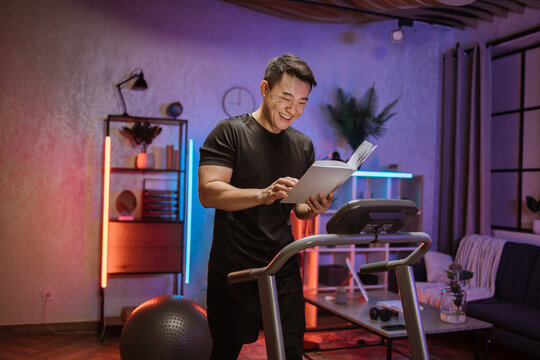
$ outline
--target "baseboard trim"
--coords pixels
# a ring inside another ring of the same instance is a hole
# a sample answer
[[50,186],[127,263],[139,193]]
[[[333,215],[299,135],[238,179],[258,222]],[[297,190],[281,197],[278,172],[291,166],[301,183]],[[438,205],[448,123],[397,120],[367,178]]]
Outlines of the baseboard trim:
[[17,325],[0,326],[0,337],[19,336],[27,336],[42,335],[58,333],[66,334],[87,333],[96,333],[97,337],[101,332],[99,321],[91,321],[89,322],[75,322],[65,323],[43,324]]

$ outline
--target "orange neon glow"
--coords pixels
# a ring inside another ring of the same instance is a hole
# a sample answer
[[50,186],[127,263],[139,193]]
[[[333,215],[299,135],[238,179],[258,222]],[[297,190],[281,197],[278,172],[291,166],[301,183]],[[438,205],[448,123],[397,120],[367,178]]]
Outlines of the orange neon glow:
[[105,136],[104,153],[104,164],[103,189],[102,230],[102,247],[101,270],[101,288],[107,288],[107,271],[108,249],[108,236],[109,214],[109,202],[110,180],[110,170],[111,148],[111,141],[110,136]]

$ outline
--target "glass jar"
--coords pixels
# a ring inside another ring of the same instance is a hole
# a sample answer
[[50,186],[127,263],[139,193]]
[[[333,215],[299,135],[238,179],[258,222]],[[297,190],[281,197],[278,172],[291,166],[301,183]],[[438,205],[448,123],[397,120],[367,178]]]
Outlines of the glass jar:
[[467,302],[466,291],[462,289],[458,292],[454,292],[449,288],[445,288],[441,291],[440,310],[440,317],[441,321],[449,323],[464,323],[466,320],[466,306]]

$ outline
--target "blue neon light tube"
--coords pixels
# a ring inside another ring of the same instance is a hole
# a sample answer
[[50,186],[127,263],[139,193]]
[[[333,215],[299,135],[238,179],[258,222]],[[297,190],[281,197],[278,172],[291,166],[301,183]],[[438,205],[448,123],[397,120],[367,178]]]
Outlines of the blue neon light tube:
[[185,222],[186,235],[185,237],[186,241],[185,260],[185,272],[184,283],[188,284],[190,280],[190,273],[191,251],[191,239],[192,211],[192,201],[193,181],[192,177],[193,161],[193,140],[189,138],[188,143],[188,153],[187,178],[187,208]]
[[351,176],[360,177],[370,177],[391,178],[412,178],[414,174],[410,173],[400,172],[377,171],[357,171]]

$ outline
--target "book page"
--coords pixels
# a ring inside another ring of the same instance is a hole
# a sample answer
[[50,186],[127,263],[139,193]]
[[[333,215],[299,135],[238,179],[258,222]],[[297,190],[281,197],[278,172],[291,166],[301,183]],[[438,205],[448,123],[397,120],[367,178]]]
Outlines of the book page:
[[352,169],[349,164],[341,161],[333,160],[318,160],[313,163],[315,164],[319,167],[342,168]]
[[350,160],[346,163],[335,160],[321,160],[315,161],[312,165],[300,179],[289,194],[287,198],[281,200],[282,203],[306,203],[310,196],[317,196],[320,192],[327,195],[333,192],[340,186],[357,170],[360,165],[376,147],[367,141],[364,141],[356,150]]
[[362,163],[376,147],[376,145],[374,145],[367,141],[363,141],[355,151],[347,163],[350,167],[355,169],[356,170],[359,168]]
[[351,175],[355,171],[347,167],[336,167],[318,166],[318,162],[315,162],[301,178],[298,183],[294,186],[293,190],[289,193],[287,198],[280,200],[284,203],[304,203],[308,200],[310,196],[317,196],[319,193],[328,194],[332,192]]

